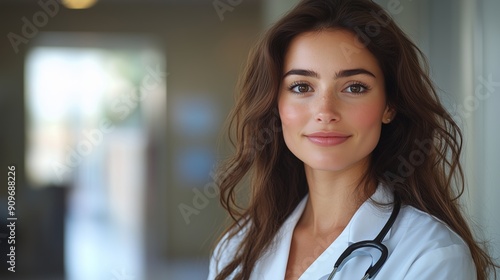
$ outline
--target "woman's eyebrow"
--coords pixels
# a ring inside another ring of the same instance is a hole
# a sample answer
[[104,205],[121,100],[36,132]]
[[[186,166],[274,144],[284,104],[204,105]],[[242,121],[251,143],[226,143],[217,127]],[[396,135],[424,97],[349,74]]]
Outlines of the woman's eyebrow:
[[[371,72],[365,69],[361,68],[357,68],[355,69],[350,69],[342,70],[336,73],[335,75],[335,79],[347,77],[362,74],[368,75],[373,77],[376,78],[376,76]],[[310,77],[319,78],[320,76],[318,73],[312,70],[300,69],[293,69],[283,74],[283,79],[288,76],[293,75],[297,75]]]
[[319,78],[319,74],[316,72],[311,70],[299,69],[292,69],[283,75],[283,79],[284,78],[290,75],[295,75],[306,76],[310,77]]
[[335,79],[347,77],[356,75],[363,74],[371,76],[375,78],[377,77],[371,72],[365,69],[361,68],[357,68],[355,69],[341,70],[335,74]]

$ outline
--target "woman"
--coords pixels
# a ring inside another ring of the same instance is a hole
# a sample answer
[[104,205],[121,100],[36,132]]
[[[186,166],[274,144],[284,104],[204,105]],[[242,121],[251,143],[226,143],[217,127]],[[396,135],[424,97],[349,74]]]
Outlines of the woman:
[[[271,28],[252,54],[240,84],[240,95],[230,118],[236,138],[236,153],[219,170],[221,201],[233,219],[214,252],[211,262],[209,279],[390,279],[486,279],[495,266],[491,258],[475,241],[460,209],[458,198],[464,190],[462,170],[459,161],[461,149],[461,131],[440,103],[425,68],[419,64],[422,54],[379,6],[368,0],[304,0]],[[385,245],[376,245],[382,252],[386,246],[388,256],[383,265],[367,271],[383,255],[369,246],[357,249],[332,273],[334,264],[350,244],[376,238]],[[236,203],[237,188],[247,175],[251,178],[251,198],[246,209]]]

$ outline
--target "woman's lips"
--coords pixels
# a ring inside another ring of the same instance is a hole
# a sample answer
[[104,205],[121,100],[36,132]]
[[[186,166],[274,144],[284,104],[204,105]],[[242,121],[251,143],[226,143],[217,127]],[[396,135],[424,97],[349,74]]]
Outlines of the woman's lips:
[[312,143],[322,146],[333,146],[338,145],[346,141],[350,136],[342,133],[334,132],[315,132],[317,133],[313,133],[305,135]]

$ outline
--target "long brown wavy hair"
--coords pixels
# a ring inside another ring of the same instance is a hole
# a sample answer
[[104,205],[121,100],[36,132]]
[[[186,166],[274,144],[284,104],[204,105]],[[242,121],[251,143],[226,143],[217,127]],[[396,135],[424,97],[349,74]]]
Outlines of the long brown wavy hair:
[[[217,280],[227,279],[234,271],[239,270],[233,279],[249,279],[255,264],[271,243],[273,238],[284,222],[308,191],[303,163],[290,152],[284,142],[277,106],[277,100],[283,73],[284,56],[292,39],[305,32],[336,28],[351,31],[377,59],[385,77],[387,103],[398,113],[390,124],[383,126],[379,142],[372,153],[370,165],[363,180],[375,180],[392,188],[403,204],[410,205],[442,220],[467,243],[477,270],[477,279],[485,280],[491,272],[496,276],[494,261],[475,239],[461,211],[458,199],[464,191],[464,175],[459,161],[462,148],[462,135],[458,126],[441,104],[428,74],[428,65],[422,53],[380,6],[368,0],[303,0],[268,31],[251,53],[245,70],[239,82],[239,94],[234,108],[229,117],[229,137],[235,148],[235,154],[219,166],[218,173],[221,203],[231,216],[232,224],[222,235],[231,238],[245,227],[245,234],[235,256],[219,274]],[[239,204],[237,197],[238,190],[247,176],[251,177],[250,185],[251,195],[246,207]]]

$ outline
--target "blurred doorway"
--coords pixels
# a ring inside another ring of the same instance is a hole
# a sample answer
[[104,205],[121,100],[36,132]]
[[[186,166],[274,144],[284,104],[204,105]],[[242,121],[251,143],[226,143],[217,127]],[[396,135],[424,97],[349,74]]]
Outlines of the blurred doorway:
[[160,149],[165,136],[162,124],[166,114],[166,85],[165,58],[158,45],[149,37],[102,34],[46,33],[39,36],[27,55],[25,77],[27,124],[26,171],[29,182],[35,189],[50,186],[68,187],[64,223],[64,256],[66,280],[91,279],[146,279],[146,247],[145,242],[147,215],[151,211],[147,201],[162,179],[152,178],[149,169],[162,164],[162,157],[150,158],[151,152]]

